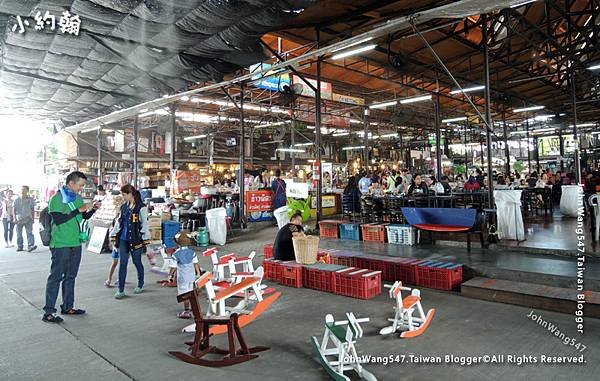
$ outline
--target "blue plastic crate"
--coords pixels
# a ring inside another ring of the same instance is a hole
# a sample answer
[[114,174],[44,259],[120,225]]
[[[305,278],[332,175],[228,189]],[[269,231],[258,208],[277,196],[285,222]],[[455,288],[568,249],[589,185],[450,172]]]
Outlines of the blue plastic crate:
[[340,239],[360,241],[361,237],[361,231],[360,224],[356,223],[345,223],[339,225],[340,233]]

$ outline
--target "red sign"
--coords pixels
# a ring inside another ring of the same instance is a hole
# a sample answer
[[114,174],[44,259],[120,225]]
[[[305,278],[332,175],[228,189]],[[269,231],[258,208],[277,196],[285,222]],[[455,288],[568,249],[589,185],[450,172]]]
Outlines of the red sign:
[[268,190],[259,190],[257,191],[250,191],[246,192],[246,212],[250,213],[254,212],[271,211],[273,203],[273,196],[272,191]]

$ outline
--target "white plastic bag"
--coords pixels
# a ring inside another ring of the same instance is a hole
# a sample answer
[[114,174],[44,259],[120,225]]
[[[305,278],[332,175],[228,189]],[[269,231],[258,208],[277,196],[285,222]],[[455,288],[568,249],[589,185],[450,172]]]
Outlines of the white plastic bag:
[[224,208],[214,208],[206,211],[206,226],[208,229],[210,238],[210,242],[214,243],[218,245],[225,245],[227,236],[226,209]]
[[290,222],[290,219],[288,214],[289,208],[287,205],[281,207],[276,209],[273,213],[276,219],[278,226],[279,230],[280,229],[288,223]]

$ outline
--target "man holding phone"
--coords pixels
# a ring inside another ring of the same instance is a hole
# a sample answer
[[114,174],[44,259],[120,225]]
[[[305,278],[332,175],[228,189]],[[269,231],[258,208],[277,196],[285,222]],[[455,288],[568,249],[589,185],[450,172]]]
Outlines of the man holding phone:
[[82,199],[78,194],[85,185],[87,178],[84,174],[78,171],[74,171],[67,176],[65,185],[51,198],[48,208],[49,213],[52,219],[52,225],[50,247],[52,263],[46,286],[46,301],[43,309],[44,313],[42,320],[51,323],[59,323],[64,320],[56,314],[55,306],[59,288],[62,288],[62,296],[61,315],[83,315],[85,310],[73,308],[74,302],[74,286],[81,259],[82,243],[88,239],[87,232],[81,232],[80,225],[83,219],[89,219],[99,207],[99,203],[84,203]]

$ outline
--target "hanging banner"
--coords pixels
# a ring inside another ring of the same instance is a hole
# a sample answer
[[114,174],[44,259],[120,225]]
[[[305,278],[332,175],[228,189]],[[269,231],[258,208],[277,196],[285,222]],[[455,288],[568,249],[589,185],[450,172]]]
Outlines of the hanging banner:
[[286,185],[286,196],[295,198],[304,199],[308,198],[309,192],[309,184],[305,183],[287,182]]
[[355,105],[359,105],[364,106],[366,101],[362,98],[352,96],[333,93],[332,98],[333,101]]
[[[303,85],[301,96],[315,97],[315,92],[299,77],[293,74],[292,79],[294,84],[298,83]],[[321,98],[323,99],[332,100],[332,84],[328,82],[321,81]],[[309,83],[316,88],[317,84],[316,80],[305,78]]]
[[124,152],[125,150],[125,144],[124,133],[121,131],[115,131],[114,142],[114,151],[117,152]]
[[326,188],[332,188],[333,170],[333,164],[331,163],[322,163],[323,183],[323,187]]
[[259,190],[257,191],[246,191],[246,214],[247,212],[249,222],[272,220],[273,194],[271,190]]
[[[260,80],[251,83],[253,86],[264,89],[282,92],[285,84],[289,86],[291,82],[289,74],[273,75],[276,72],[268,71],[267,73],[255,75],[250,78],[253,80]],[[269,69],[272,65],[265,63],[260,63],[249,66],[249,70],[251,73],[257,71],[265,69]]]

